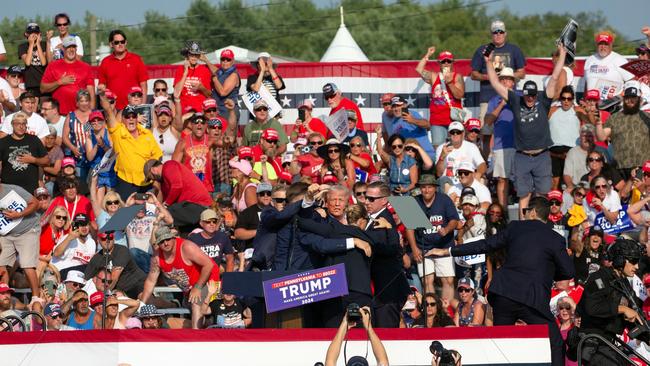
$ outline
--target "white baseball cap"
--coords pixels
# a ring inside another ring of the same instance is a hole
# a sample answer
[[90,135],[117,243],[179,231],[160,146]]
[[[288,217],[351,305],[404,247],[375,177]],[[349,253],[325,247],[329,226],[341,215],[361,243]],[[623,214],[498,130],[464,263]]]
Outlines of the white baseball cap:
[[84,273],[80,271],[74,270],[70,270],[67,274],[66,278],[64,282],[72,282],[77,283],[83,285],[85,285],[86,282],[84,277]]
[[461,122],[456,121],[452,121],[448,127],[448,131],[450,132],[454,130],[465,131],[465,127],[464,126]]
[[456,171],[462,170],[463,171],[468,171],[473,172],[475,171],[475,167],[473,163],[468,161],[461,161],[456,169]]

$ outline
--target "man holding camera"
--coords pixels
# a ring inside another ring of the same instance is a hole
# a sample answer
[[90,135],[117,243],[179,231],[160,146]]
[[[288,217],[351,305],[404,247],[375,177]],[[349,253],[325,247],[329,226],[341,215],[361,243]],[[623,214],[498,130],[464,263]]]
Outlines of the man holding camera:
[[[647,341],[650,334],[647,323],[644,319],[641,312],[642,301],[637,297],[628,279],[635,276],[638,269],[639,260],[645,255],[645,249],[635,241],[619,238],[608,248],[609,258],[612,262],[612,267],[601,266],[599,270],[589,275],[584,287],[584,291],[577,310],[581,317],[580,334],[599,334],[614,343],[618,343],[618,336],[628,329],[630,338],[634,338]],[[601,365],[626,364],[626,362],[611,349],[603,345],[586,343],[582,353],[583,360],[588,361],[590,365]],[[638,326],[642,333],[633,331]]]

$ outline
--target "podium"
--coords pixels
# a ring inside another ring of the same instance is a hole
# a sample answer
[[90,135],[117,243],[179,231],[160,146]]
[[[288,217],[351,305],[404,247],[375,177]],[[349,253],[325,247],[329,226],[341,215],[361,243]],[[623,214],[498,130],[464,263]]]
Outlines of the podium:
[[222,285],[222,292],[252,299],[250,306],[253,314],[253,326],[257,328],[303,328],[303,319],[301,307],[296,307],[273,313],[267,313],[264,298],[264,293],[262,283],[265,281],[305,271],[262,271],[260,272],[226,272],[221,275]]

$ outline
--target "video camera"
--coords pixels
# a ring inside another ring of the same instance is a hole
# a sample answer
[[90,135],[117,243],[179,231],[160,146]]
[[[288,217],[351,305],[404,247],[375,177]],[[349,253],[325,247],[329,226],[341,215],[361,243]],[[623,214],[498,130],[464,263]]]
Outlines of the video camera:
[[356,303],[350,303],[347,308],[347,319],[348,323],[350,323],[354,322],[358,324],[360,323],[362,319],[361,314],[361,310],[358,304]]

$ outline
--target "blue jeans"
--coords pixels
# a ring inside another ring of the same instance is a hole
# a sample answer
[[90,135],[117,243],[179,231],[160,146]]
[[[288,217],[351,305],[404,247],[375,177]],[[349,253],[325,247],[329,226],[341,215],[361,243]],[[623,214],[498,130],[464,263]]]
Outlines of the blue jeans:
[[129,250],[134,260],[139,268],[143,270],[144,273],[148,274],[150,270],[150,264],[151,256],[149,253],[136,248],[130,248]]

